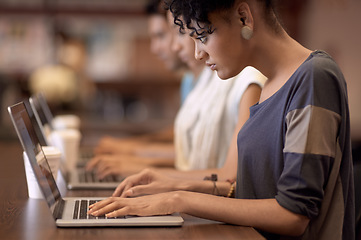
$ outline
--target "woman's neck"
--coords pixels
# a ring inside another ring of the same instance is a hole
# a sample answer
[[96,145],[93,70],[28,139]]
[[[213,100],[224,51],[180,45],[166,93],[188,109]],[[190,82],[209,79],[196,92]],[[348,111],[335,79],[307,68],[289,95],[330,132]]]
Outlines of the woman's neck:
[[260,102],[265,100],[281,88],[298,68],[308,57],[311,51],[307,49],[290,37],[287,33],[284,32],[278,35],[272,34],[262,37],[257,47],[254,62],[254,66],[265,75],[268,79],[265,84],[261,96]]
[[285,31],[276,35],[271,33],[267,34],[260,37],[259,43],[255,49],[256,54],[254,54],[255,58],[254,59],[255,67],[259,70],[266,76],[270,79],[276,78],[278,76],[283,74],[288,71],[292,71],[292,67],[299,66],[307,58],[311,51],[307,49],[290,37]]

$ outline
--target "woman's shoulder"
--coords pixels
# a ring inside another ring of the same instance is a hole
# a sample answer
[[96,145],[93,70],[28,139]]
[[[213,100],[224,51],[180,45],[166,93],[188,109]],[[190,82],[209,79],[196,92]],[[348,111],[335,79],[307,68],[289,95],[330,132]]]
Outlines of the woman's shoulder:
[[347,97],[346,84],[342,73],[336,62],[332,58],[330,55],[323,51],[316,51],[311,53],[310,57],[303,63],[294,75],[294,77],[289,86],[293,94],[289,95],[294,99],[298,99],[302,101],[311,101],[312,105],[323,106],[323,107],[337,111],[337,106],[339,106],[340,98]]
[[247,66],[237,75],[234,78],[234,80],[235,84],[239,84],[248,86],[249,85],[254,83],[260,85],[262,88],[267,79],[260,71],[255,68],[251,66]]
[[341,75],[342,77],[342,73],[338,65],[333,58],[329,54],[324,51],[320,50],[315,50],[317,51],[312,52],[308,60],[307,59],[304,65],[303,63],[303,67],[307,69],[311,68],[313,74],[326,74]]
[[337,64],[331,56],[325,52],[320,50],[318,50],[311,53],[310,55],[304,62],[296,71],[291,78],[294,85],[304,85],[306,84],[311,86],[309,87],[314,87],[318,85],[333,84],[338,84],[336,85],[343,84],[345,81],[342,72]]

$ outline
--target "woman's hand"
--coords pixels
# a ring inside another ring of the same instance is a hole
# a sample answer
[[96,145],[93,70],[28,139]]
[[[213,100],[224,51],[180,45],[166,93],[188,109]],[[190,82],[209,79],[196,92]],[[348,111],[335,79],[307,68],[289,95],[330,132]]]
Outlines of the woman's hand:
[[144,196],[135,198],[129,198],[111,197],[102,201],[101,201],[89,206],[88,214],[95,216],[100,216],[104,215],[107,217],[113,217],[130,215],[143,216],[164,215],[171,214],[178,211],[176,202],[180,199],[177,193],[173,192],[174,193],[165,193],[153,195]]
[[122,153],[132,153],[143,146],[144,145],[141,141],[137,141],[132,139],[124,138],[126,139],[121,139],[108,136],[106,136],[101,139],[98,144],[94,151],[95,154],[108,154],[113,153],[111,154]]
[[179,190],[178,186],[181,182],[180,180],[174,179],[161,174],[153,170],[149,169],[146,169],[141,172],[137,174],[130,176],[122,181],[119,185],[114,192],[112,196],[115,197],[132,197],[150,194],[153,194]]
[[118,175],[127,176],[139,172],[148,166],[147,161],[143,161],[138,157],[130,155],[120,154],[114,155],[98,155],[88,162],[86,166],[86,171],[95,171],[100,179],[110,175]]

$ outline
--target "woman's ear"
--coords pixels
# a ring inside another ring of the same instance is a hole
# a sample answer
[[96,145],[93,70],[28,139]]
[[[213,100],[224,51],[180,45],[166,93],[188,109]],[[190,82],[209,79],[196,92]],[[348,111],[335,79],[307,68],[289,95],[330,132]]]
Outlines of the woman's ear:
[[245,26],[251,27],[252,31],[254,26],[252,13],[248,4],[249,3],[247,3],[243,1],[238,1],[235,3],[235,7],[237,12],[237,16],[242,27]]
[[242,1],[237,1],[236,6],[235,4],[236,9],[237,17],[241,26],[241,34],[242,38],[246,40],[250,40],[252,38],[253,34],[253,17],[251,13],[249,5],[246,2]]

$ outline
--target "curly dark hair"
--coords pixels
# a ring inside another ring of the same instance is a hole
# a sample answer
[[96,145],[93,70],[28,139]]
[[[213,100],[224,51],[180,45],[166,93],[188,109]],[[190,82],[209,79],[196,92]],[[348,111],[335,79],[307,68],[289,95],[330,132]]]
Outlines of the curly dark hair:
[[[235,0],[164,0],[167,8],[172,12],[174,19],[174,23],[180,27],[180,31],[184,32],[185,28],[191,29],[195,33],[198,35],[202,35],[205,33],[211,34],[214,30],[213,26],[209,19],[209,15],[210,13],[226,11],[232,8],[235,4]],[[270,25],[274,27],[277,25],[276,8],[276,0],[256,0],[264,4],[265,14]],[[192,26],[192,21],[197,25],[196,27]]]
[[146,14],[151,15],[161,15],[165,17],[166,19],[166,7],[164,1],[160,0],[148,0],[147,5],[146,3],[145,10]]

